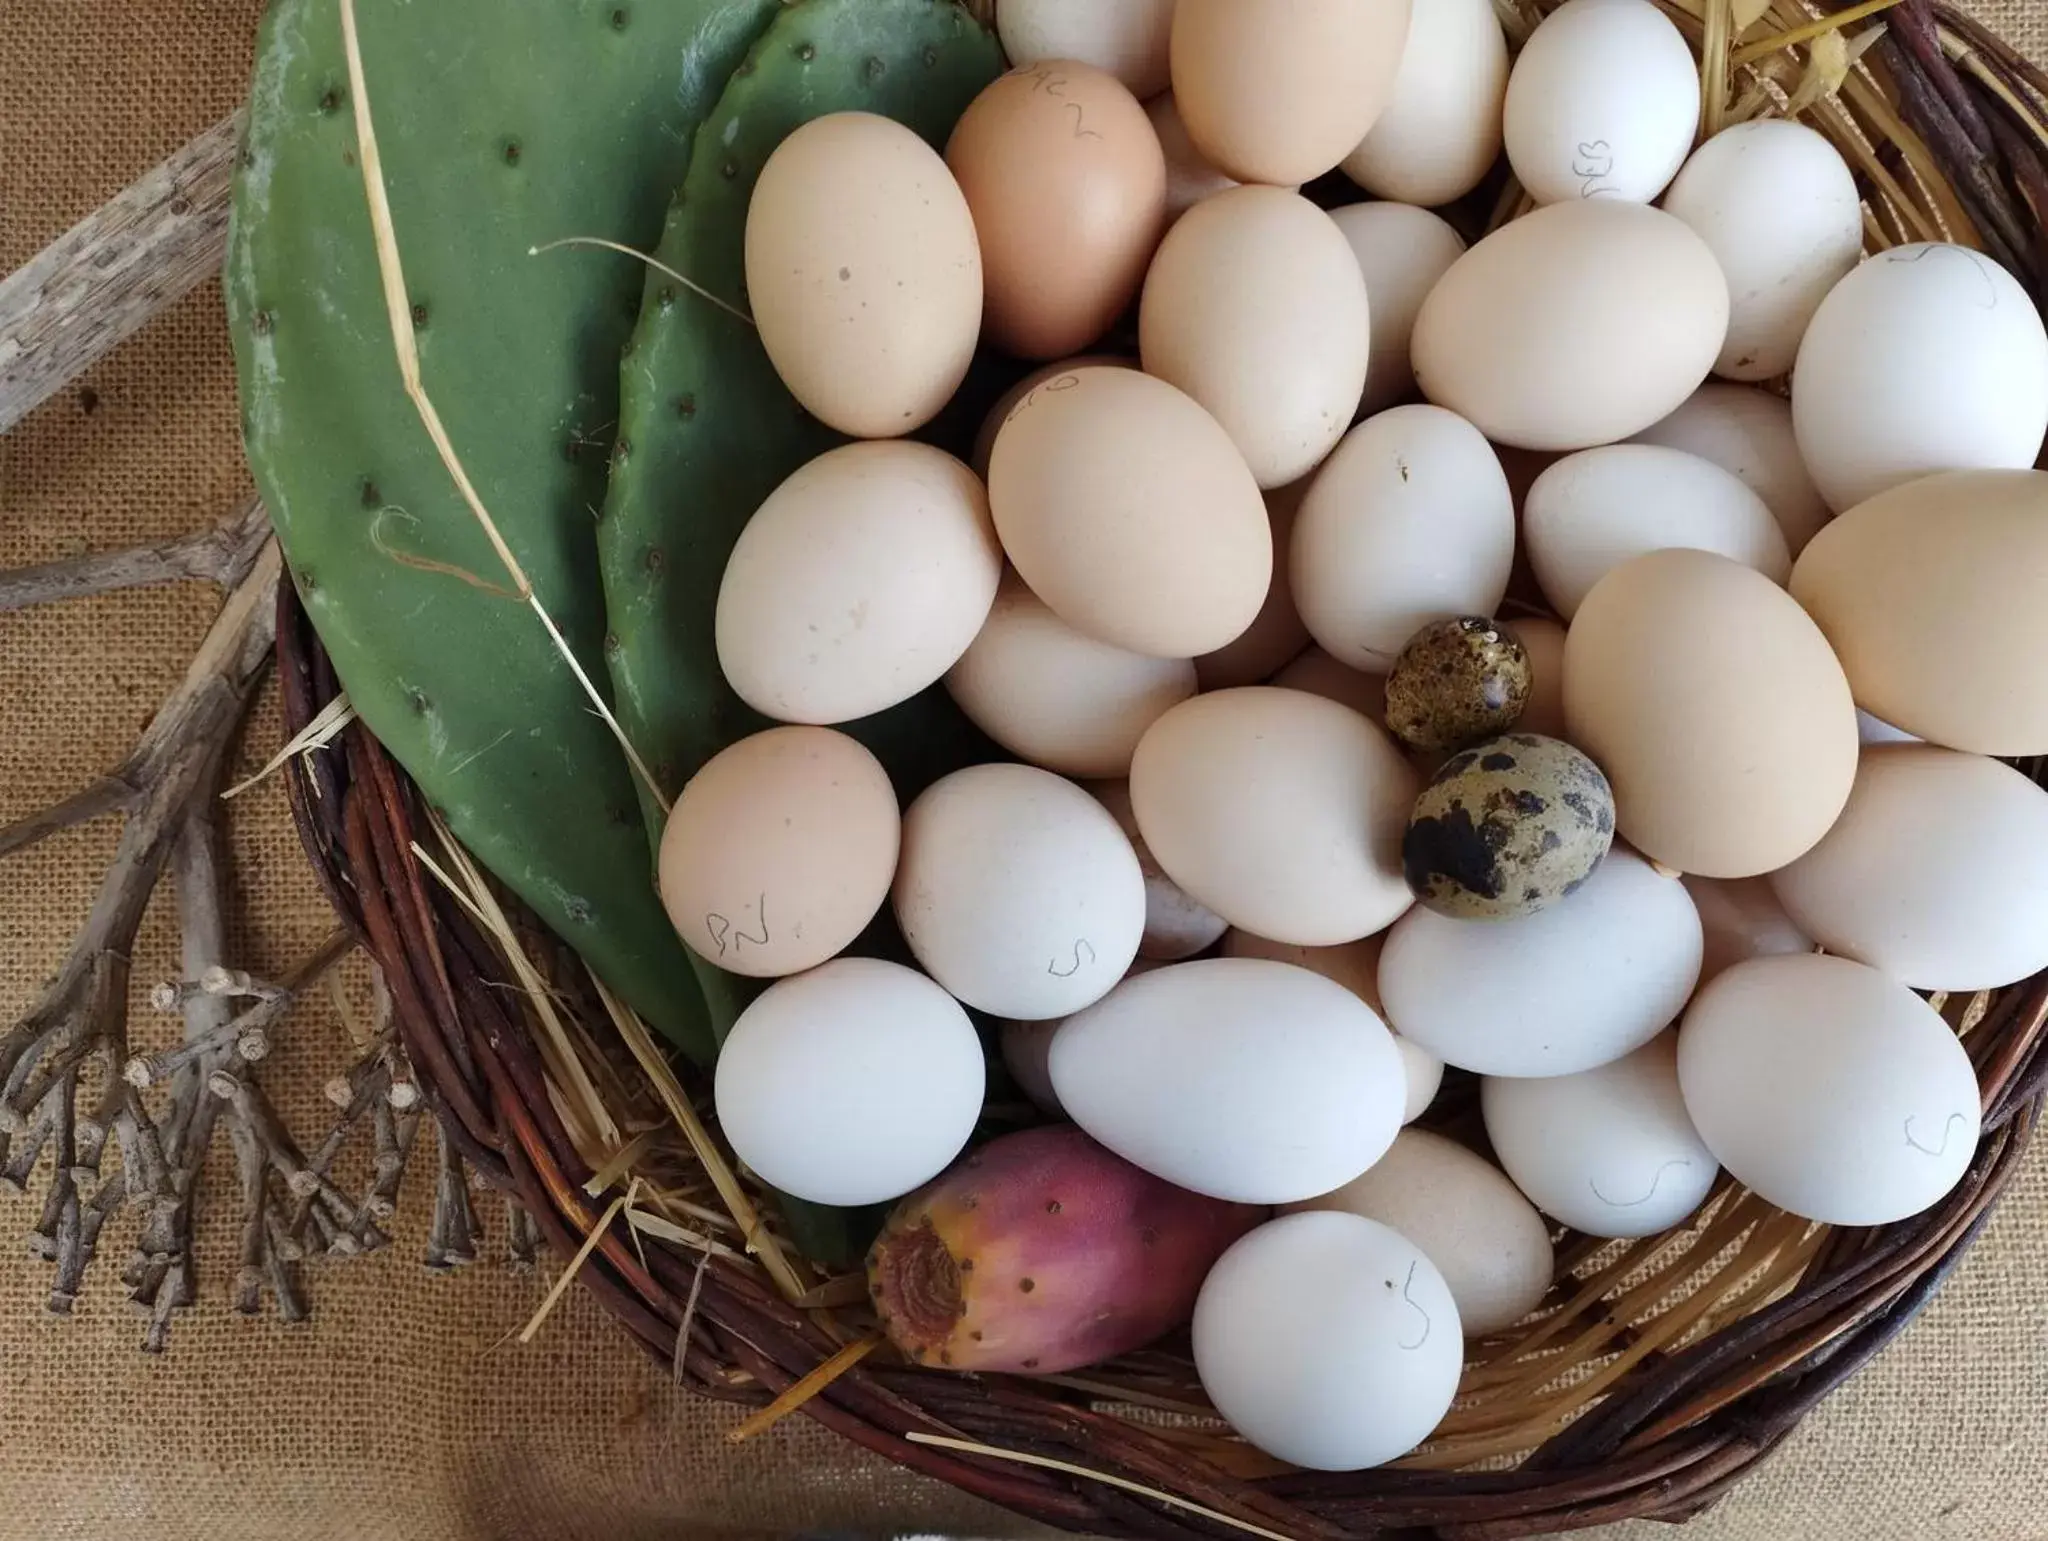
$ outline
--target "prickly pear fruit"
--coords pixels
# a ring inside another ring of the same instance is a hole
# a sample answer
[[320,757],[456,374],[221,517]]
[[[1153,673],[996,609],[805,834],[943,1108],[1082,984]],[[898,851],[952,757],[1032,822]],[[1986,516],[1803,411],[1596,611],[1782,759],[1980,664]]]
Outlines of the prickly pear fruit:
[[901,1201],[867,1256],[870,1293],[889,1338],[913,1361],[965,1370],[1056,1374],[1132,1351],[1187,1321],[1208,1268],[1225,1249],[1262,1219],[1264,1211],[1183,1191],[1125,1162],[1071,1126],[1053,1126],[1004,1136],[973,1152],[933,1184]]
[[[337,0],[273,0],[262,24],[245,153],[237,178],[226,281],[249,457],[307,608],[359,713],[483,864],[513,888],[629,1002],[700,1059],[712,1051],[698,988],[651,884],[647,842],[625,760],[531,609],[505,588],[506,576],[433,450],[397,375],[357,152]],[[588,674],[600,680],[604,624],[594,528],[617,414],[618,354],[634,318],[643,270],[628,258],[582,249],[531,257],[529,247],[574,235],[645,245],[653,239],[704,110],[779,7],[774,0],[529,0],[485,6],[358,0],[360,41],[426,385],[483,500]]]

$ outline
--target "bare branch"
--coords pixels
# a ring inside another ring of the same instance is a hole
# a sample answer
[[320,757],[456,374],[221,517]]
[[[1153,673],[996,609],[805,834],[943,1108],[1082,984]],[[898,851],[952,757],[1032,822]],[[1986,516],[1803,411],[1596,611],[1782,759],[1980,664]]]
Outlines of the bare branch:
[[214,527],[162,543],[79,557],[0,573],[0,613],[164,582],[202,579],[230,589],[240,583],[253,565],[269,532],[268,514],[259,500],[253,499]]

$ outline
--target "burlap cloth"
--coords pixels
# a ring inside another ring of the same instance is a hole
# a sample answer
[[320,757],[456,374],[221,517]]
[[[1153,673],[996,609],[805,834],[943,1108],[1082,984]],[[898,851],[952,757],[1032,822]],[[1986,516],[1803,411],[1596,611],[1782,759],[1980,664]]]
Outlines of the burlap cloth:
[[[0,1200],[0,1538],[206,1538],[634,1538],[788,1533],[799,1526],[1015,1534],[1025,1526],[836,1443],[798,1418],[742,1448],[727,1444],[728,1412],[684,1399],[579,1290],[571,1290],[529,1347],[510,1340],[539,1301],[539,1283],[489,1261],[448,1279],[424,1273],[418,1175],[395,1246],[373,1259],[313,1272],[314,1321],[294,1328],[228,1310],[233,1225],[208,1231],[204,1307],[178,1324],[168,1357],[137,1354],[140,1329],[109,1277],[90,1290],[69,1322],[44,1316],[47,1270],[17,1245],[34,1218],[26,1200]],[[1818,1414],[1757,1477],[1692,1529],[1703,1538],[2022,1541],[2048,1537],[2048,1162],[2037,1159],[1969,1261],[1905,1338]],[[8,270],[239,101],[260,0],[0,0],[0,273]],[[0,441],[0,568],[175,535],[223,514],[247,488],[220,300],[205,289]],[[0,823],[54,799],[119,759],[203,632],[214,598],[195,585],[0,617]],[[276,972],[310,950],[331,924],[273,784],[232,805],[232,835],[241,881],[233,928],[242,966]],[[0,1020],[11,1020],[65,948],[114,843],[111,821],[0,865]],[[303,1131],[320,1117],[320,1082],[340,1064],[341,1018],[324,1000],[300,1011],[265,1079]],[[1980,0],[1980,13],[2048,58],[2045,0]],[[175,942],[161,904],[144,931],[134,976],[144,984],[173,970]],[[274,701],[265,699],[243,758],[258,761],[280,738]]]

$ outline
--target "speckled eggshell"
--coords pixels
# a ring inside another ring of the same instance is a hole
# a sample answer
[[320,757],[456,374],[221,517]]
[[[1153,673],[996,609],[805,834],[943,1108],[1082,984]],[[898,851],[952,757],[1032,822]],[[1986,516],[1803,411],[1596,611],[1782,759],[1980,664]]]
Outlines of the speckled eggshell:
[[1441,914],[1473,920],[1504,920],[1533,914],[1577,892],[1607,855],[1614,835],[1614,807],[1607,780],[1588,757],[1560,740],[1511,733],[1455,754],[1423,790],[1403,841],[1407,882],[1423,904]]
[[1528,699],[1531,684],[1529,659],[1518,638],[1486,617],[1462,617],[1425,626],[1403,649],[1387,679],[1387,728],[1410,747],[1427,752],[1449,752],[1514,728]]

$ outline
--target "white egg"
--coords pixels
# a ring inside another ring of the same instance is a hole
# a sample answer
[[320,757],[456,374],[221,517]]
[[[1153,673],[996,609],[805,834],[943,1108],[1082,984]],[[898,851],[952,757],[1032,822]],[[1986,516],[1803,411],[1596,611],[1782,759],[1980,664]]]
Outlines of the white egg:
[[1561,1076],[1605,1064],[1637,1048],[1677,1018],[1699,977],[1703,946],[1700,918],[1686,889],[1631,852],[1616,848],[1576,893],[1532,915],[1482,923],[1453,919],[1416,906],[1393,928],[1383,950],[1379,980],[1389,1019],[1398,1031],[1455,1066],[1490,1076]]
[[1701,986],[1736,963],[1752,958],[1812,952],[1815,943],[1786,912],[1766,878],[1713,879],[1686,874],[1681,880],[1694,901],[1702,923],[1704,940]]
[[1601,577],[1635,557],[1674,546],[1712,551],[1753,568],[1781,585],[1790,577],[1791,557],[1782,530],[1762,499],[1734,475],[1699,457],[1654,445],[1622,444],[1588,450],[1563,458],[1539,476],[1529,492],[1523,519],[1523,533],[1530,562],[1545,596],[1567,622]]
[[[1384,1018],[1376,979],[1385,935],[1377,934],[1351,943],[1321,947],[1307,947],[1277,942],[1234,928],[1224,935],[1222,953],[1225,958],[1261,958],[1307,969],[1344,986]],[[1403,1124],[1411,1123],[1427,1110],[1440,1088],[1445,1068],[1442,1061],[1421,1046],[1395,1033],[1394,1037],[1402,1059],[1406,1088]]]
[[1821,304],[1802,342],[1791,385],[1795,427],[1804,460],[1829,506],[1841,512],[1895,486],[1941,471],[1976,469],[2022,469],[2034,466],[2048,429],[2048,331],[2027,292],[1996,260],[1962,246],[1920,243],[1877,254],[1842,280]]
[[779,721],[829,726],[873,714],[908,699],[938,680],[963,654],[987,618],[1003,562],[982,483],[967,466],[940,450],[911,441],[850,443],[816,458],[786,478],[751,517],[728,559],[716,600],[715,645],[723,675],[746,704]]
[[1210,959],[1167,966],[1125,981],[1100,1003],[1068,1019],[1053,1040],[1048,1069],[1059,1101],[1082,1130],[1128,1161],[1180,1187],[1244,1203],[1278,1204],[1312,1197],[1351,1181],[1385,1153],[1400,1129],[1405,1087],[1399,1055],[1382,1020],[1350,991],[1305,970],[1264,960]]
[[1422,206],[1438,206],[1454,202],[1479,186],[1498,158],[1502,147],[1502,113],[1509,72],[1507,42],[1492,0],[1418,0],[1390,100],[1364,140],[1341,165],[1348,177],[1376,196]]
[[1667,418],[1634,437],[1630,442],[1659,445],[1698,456],[1735,475],[1764,501],[1777,519],[1794,559],[1832,515],[1806,468],[1798,448],[1790,402],[1785,398],[1754,387],[1715,382],[1703,386]]
[[1959,1182],[1974,1155],[1980,1130],[1980,1094],[1972,1064],[1954,1032],[1927,1003],[1902,984],[1848,958],[1810,955],[1753,960],[1728,970],[1702,991],[1688,1011],[1678,1039],[1678,1073],[1685,1105],[1705,1144],[1732,1175],[1773,1205],[1826,1224],[1872,1226],[1901,1221],[1937,1203]]
[[1003,1024],[999,1037],[1000,1052],[1006,1068],[1018,1087],[1038,1110],[1055,1120],[1067,1117],[1050,1080],[1049,1057],[1053,1037],[1065,1022],[1065,1018],[1028,1022],[1012,1020]]
[[1696,149],[1664,197],[1663,208],[1693,227],[1712,249],[1728,280],[1731,299],[1730,328],[1714,372],[1734,381],[1760,381],[1782,375],[1792,367],[1808,323],[1833,286],[1857,265],[1863,249],[1862,208],[1854,177],[1839,151],[1815,130],[1780,118],[1732,124]]
[[1422,1443],[1450,1409],[1463,1368],[1463,1338],[1456,1305],[1441,1274],[1419,1248],[1391,1228],[1354,1214],[1324,1212],[1280,1217],[1247,1234],[1223,1254],[1203,1284],[1192,1323],[1194,1359],[1204,1389],[1225,1419],[1253,1445],[1280,1459],[1311,1470],[1351,1471],[1385,1464]]
[[945,688],[966,715],[992,739],[1023,761],[1069,776],[1093,778],[1124,776],[1142,733],[1166,710],[1197,693],[1197,673],[1191,660],[1160,659],[1126,650],[1078,632],[1056,616],[1013,572],[1006,574],[981,632],[944,678]]
[[1576,1230],[1600,1238],[1653,1236],[1683,1223],[1708,1197],[1720,1169],[1688,1116],[1678,1085],[1676,1034],[1664,1033],[1617,1061],[1569,1076],[1483,1080],[1480,1096],[1488,1137],[1509,1177],[1541,1210]]
[[1859,708],[1857,714],[1860,743],[1867,747],[1906,743],[1920,743],[1925,741],[1918,737],[1894,726]]
[[1215,944],[1227,931],[1227,922],[1187,894],[1160,867],[1147,846],[1138,825],[1127,782],[1111,781],[1094,783],[1088,789],[1114,817],[1136,853],[1146,883],[1146,923],[1139,950],[1141,959],[1168,962],[1185,960]]
[[872,959],[842,958],[773,984],[740,1015],[722,1049],[714,1078],[718,1122],[740,1159],[766,1182],[803,1200],[837,1206],[855,1206],[892,1200],[937,1176],[964,1147],[980,1114],[986,1069],[976,1029],[957,1002],[926,977],[900,965]]
[[1769,879],[1791,918],[1830,952],[1871,965],[1917,990],[1966,992],[2004,987],[2048,968],[2048,890],[2038,876],[2048,868],[2048,791],[2000,761],[1921,744],[1864,749],[1847,808],[1818,846]]
[[1129,790],[1144,839],[1167,876],[1230,923],[1267,937],[1313,947],[1341,944],[1382,930],[1414,902],[1402,873],[1400,845],[1417,790],[1416,774],[1384,732],[1357,713],[1311,694],[1269,687],[1249,687],[1200,696],[1166,713],[1146,735],[1133,761]]
[[1655,199],[1678,172],[1692,148],[1700,111],[1699,71],[1683,35],[1649,0],[1568,0],[1535,28],[1513,67],[1505,96],[1504,135],[1507,155],[1522,186],[1541,204],[1599,198],[1645,203]]
[[1395,405],[1416,390],[1410,358],[1410,340],[1417,317],[1430,290],[1466,249],[1464,241],[1446,221],[1429,210],[1401,202],[1358,203],[1331,211],[1330,216],[1348,240],[1366,283],[1371,327],[1368,372],[1359,412],[1368,417]]
[[1457,1307],[1464,1334],[1475,1337],[1507,1329],[1534,1310],[1548,1290],[1555,1266],[1547,1224],[1499,1169],[1456,1142],[1425,1130],[1404,1130],[1384,1158],[1344,1187],[1292,1208],[1297,1211],[1335,1210],[1359,1215],[1388,1226],[1419,1247],[1438,1268]]
[[1146,104],[1146,111],[1159,139],[1167,167],[1167,215],[1170,222],[1209,195],[1243,185],[1208,162],[1195,147],[1176,108],[1171,92],[1163,92]]
[[1020,67],[1046,60],[1076,60],[1113,74],[1140,100],[1165,90],[1169,80],[1168,56],[1174,0],[999,0],[996,9],[997,31],[1005,53],[1013,65]]
[[967,1004],[997,1016],[1033,1020],[1065,1016],[1101,998],[1129,969],[1144,931],[1146,902],[1144,878],[1129,842],[1101,804],[1069,781],[1031,767],[1003,764],[972,767],[942,778],[919,797],[905,814],[901,857],[893,889],[894,911],[914,956],[941,985]]
[[1513,564],[1516,524],[1512,495],[1498,459],[1478,428],[1439,406],[1409,405],[1383,412],[1352,429],[1316,474],[1297,518],[1290,555],[1295,603],[1312,637],[1339,662],[1364,672],[1386,674],[1413,635],[1428,623],[1461,615],[1492,615],[1505,594]]

